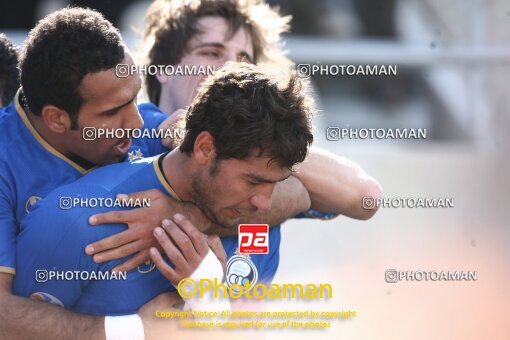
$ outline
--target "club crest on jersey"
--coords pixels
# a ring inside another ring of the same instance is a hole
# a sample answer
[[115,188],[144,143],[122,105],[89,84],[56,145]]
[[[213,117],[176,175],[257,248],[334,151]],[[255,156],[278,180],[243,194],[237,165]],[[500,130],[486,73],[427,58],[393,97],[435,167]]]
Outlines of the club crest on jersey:
[[31,299],[49,303],[63,307],[64,307],[63,303],[57,298],[50,294],[43,292],[37,292],[30,295]]
[[155,268],[155,264],[152,260],[148,260],[143,264],[138,266],[138,272],[143,274],[151,272]]
[[137,151],[132,151],[128,152],[128,158],[129,162],[135,161],[136,160],[141,159],[143,158],[143,154],[140,150],[140,149],[135,150]]
[[258,281],[258,272],[256,267],[250,258],[250,256],[246,254],[240,254],[237,248],[235,254],[228,261],[226,265],[226,280],[227,286],[233,288],[231,289],[237,293],[240,291],[236,286],[231,285],[238,284],[244,286],[249,283],[250,290]]
[[26,202],[25,207],[25,211],[26,213],[30,213],[32,210],[35,204],[40,200],[41,200],[41,197],[37,196],[30,196]]

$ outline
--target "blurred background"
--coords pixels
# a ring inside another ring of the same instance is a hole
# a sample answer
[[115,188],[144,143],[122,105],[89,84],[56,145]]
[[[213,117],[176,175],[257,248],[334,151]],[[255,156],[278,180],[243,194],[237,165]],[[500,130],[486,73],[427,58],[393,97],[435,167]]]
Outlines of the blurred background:
[[[335,288],[331,301],[304,305],[296,302],[284,302],[285,309],[310,308],[328,310],[357,310],[357,318],[332,322],[330,330],[267,332],[267,337],[277,339],[286,337],[368,339],[510,339],[510,332],[506,320],[510,312],[510,295],[507,289],[510,276],[510,226],[507,218],[509,181],[505,176],[510,173],[510,124],[508,84],[510,76],[510,2],[503,0],[281,0],[270,4],[280,7],[281,13],[293,15],[291,34],[285,36],[285,48],[296,63],[328,65],[398,65],[397,76],[312,76],[320,111],[315,122],[316,145],[356,162],[370,175],[379,181],[386,197],[450,197],[454,199],[455,208],[382,208],[370,221],[357,221],[343,217],[327,222],[305,220],[287,222],[284,227],[278,282],[329,282]],[[3,1],[0,5],[0,29],[19,46],[39,18],[68,4],[82,5],[98,9],[120,29],[129,46],[136,51],[146,9],[151,1],[137,0],[90,0],[74,1],[52,0],[27,0],[23,1]],[[331,126],[357,128],[427,128],[427,138],[419,140],[326,140],[326,129]],[[384,275],[386,269],[409,270],[477,270],[477,282],[385,282]],[[269,308],[282,309],[277,303]]]

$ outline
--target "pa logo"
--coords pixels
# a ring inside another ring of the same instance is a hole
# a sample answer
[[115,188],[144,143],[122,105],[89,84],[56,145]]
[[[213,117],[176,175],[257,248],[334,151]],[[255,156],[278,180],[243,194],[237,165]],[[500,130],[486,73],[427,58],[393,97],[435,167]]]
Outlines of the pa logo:
[[238,235],[239,253],[244,254],[268,254],[269,250],[269,226],[266,224],[240,224],[239,226]]

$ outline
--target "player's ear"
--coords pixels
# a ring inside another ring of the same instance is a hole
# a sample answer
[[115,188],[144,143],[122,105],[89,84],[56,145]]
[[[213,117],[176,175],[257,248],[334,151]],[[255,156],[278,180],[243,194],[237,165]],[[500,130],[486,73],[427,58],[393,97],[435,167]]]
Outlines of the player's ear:
[[161,85],[168,83],[171,77],[171,76],[168,75],[163,73],[164,72],[159,72],[156,74],[156,78]]
[[53,105],[47,105],[43,107],[41,113],[41,117],[45,123],[48,128],[52,131],[56,133],[63,133],[71,129],[72,122],[69,115],[66,111],[59,108]]
[[215,160],[216,156],[216,152],[214,144],[214,137],[210,133],[206,131],[201,131],[198,135],[195,141],[194,148],[194,156],[197,162],[202,165],[206,165]]

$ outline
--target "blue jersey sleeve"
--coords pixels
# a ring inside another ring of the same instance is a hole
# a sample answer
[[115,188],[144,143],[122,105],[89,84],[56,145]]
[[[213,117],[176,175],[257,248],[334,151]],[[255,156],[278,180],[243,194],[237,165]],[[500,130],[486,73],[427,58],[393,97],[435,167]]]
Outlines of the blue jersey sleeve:
[[[155,105],[151,103],[143,103],[137,106],[144,121],[144,127],[142,128],[149,130],[156,129],[163,121],[169,117],[168,115],[164,113]],[[149,157],[157,155],[169,150],[163,146],[160,139],[141,138],[139,141],[141,143],[145,143],[150,154],[143,156]]]
[[[96,240],[96,236],[101,228],[94,228],[88,224],[89,211],[85,209],[76,209],[62,210],[60,198],[69,196],[64,195],[52,195],[40,201],[34,210],[22,219],[22,232],[18,235],[17,256],[17,266],[18,270],[14,280],[13,290],[16,295],[28,297],[70,308],[79,300],[93,273],[105,272],[111,269],[110,264],[97,264],[84,251],[86,245]],[[90,189],[78,186],[76,192],[90,193]]]
[[267,256],[266,264],[260,272],[260,282],[267,284],[271,284],[277,271],[279,264],[280,253],[281,231],[281,225],[276,225],[278,226],[271,227],[269,232],[270,246],[270,252]]
[[303,212],[295,216],[294,218],[307,218],[325,220],[330,220],[335,218],[339,215],[338,214],[326,212],[321,212],[313,209],[309,209],[309,210]]
[[13,199],[8,183],[3,173],[0,173],[0,272],[15,274],[16,254],[16,241],[17,227],[15,221],[15,209],[12,205]]

